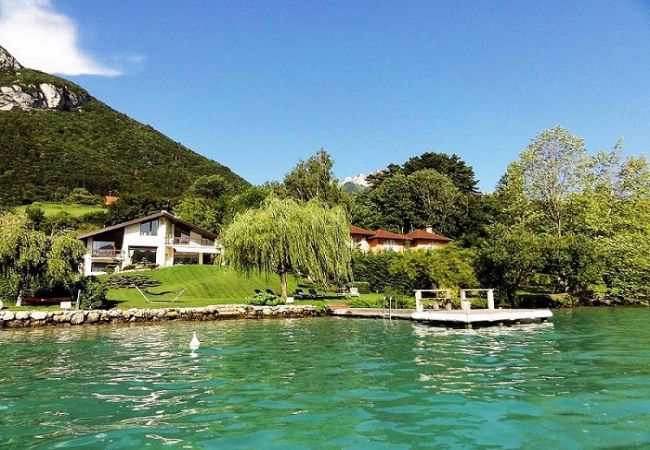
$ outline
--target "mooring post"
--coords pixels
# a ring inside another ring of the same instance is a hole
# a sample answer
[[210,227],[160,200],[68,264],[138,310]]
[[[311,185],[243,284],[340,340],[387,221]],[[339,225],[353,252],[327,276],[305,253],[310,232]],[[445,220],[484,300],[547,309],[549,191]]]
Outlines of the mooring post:
[[494,290],[492,289],[488,289],[487,292],[487,303],[488,309],[493,310],[495,309],[494,298]]
[[467,311],[471,310],[470,302],[466,300],[466,292],[463,288],[460,292],[460,301],[461,309]]
[[418,312],[422,312],[423,310],[422,301],[421,303],[422,295],[422,291],[420,290],[416,290],[415,293],[416,307],[416,311]]

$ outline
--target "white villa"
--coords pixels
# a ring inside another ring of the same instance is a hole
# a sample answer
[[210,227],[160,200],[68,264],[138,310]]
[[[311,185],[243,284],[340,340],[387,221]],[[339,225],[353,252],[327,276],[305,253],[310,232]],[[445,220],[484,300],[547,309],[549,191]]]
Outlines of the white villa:
[[88,251],[84,259],[84,275],[96,275],[104,273],[108,268],[117,271],[128,265],[165,267],[180,264],[213,264],[216,256],[222,250],[216,240],[217,235],[179,218],[165,211],[84,234],[78,237],[85,244]]

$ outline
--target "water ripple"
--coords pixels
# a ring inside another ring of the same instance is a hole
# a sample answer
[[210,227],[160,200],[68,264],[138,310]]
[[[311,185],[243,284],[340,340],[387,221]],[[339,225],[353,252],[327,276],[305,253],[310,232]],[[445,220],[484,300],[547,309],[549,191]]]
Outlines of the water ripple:
[[[650,445],[650,351],[649,310],[608,309],[560,312],[553,323],[472,330],[449,330],[405,322],[324,319],[190,323],[1,331],[4,370],[0,371],[0,446],[13,448],[46,447],[95,447],[128,448],[145,446],[181,448],[285,448],[289,447],[416,448],[424,445],[465,448],[622,447]],[[191,358],[186,348],[192,331],[197,331],[203,343],[197,358]]]

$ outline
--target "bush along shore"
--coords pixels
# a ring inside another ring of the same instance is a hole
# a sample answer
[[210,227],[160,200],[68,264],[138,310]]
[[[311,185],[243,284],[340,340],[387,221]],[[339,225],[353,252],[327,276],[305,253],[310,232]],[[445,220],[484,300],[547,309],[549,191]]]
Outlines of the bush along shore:
[[60,311],[0,311],[0,327],[12,328],[54,326],[68,326],[90,324],[108,324],[142,322],[156,322],[176,320],[191,321],[199,321],[241,319],[256,319],[314,317],[325,313],[312,305],[289,306],[285,305],[273,306],[229,305],[225,306],[215,306],[183,308],[137,309],[121,310],[117,309],[107,310],[82,310]]

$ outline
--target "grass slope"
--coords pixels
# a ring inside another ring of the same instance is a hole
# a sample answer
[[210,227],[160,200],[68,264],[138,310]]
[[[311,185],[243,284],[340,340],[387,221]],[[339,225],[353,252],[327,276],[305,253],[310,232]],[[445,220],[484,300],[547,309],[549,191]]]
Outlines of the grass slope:
[[[253,274],[249,277],[237,273],[227,268],[216,266],[187,265],[189,266],[177,266],[148,271],[133,272],[134,275],[148,275],[151,279],[161,281],[163,285],[149,290],[153,292],[173,291],[177,292],[184,288],[188,288],[180,299],[173,303],[166,303],[150,304],[134,289],[113,289],[109,291],[108,298],[111,303],[111,307],[122,308],[135,308],[203,306],[212,304],[245,303],[245,298],[253,296],[255,288],[263,290],[269,288],[277,292],[279,291],[279,280],[277,275],[272,274],[267,276],[258,274]],[[174,294],[167,294],[163,296],[148,296],[157,301],[169,301],[174,298]],[[289,288],[292,292],[298,286],[295,278],[289,277]],[[109,276],[102,276],[103,280]]]
[[[80,217],[88,213],[105,212],[105,208],[101,206],[87,205],[62,203],[50,202],[35,202],[30,206],[36,206],[43,210],[46,217],[51,217],[62,213],[66,213],[73,217]],[[23,213],[28,206],[25,205],[16,207],[15,210],[20,213]]]
[[[75,187],[84,187],[93,193],[103,195],[110,191],[135,194],[151,192],[162,198],[174,198],[181,194],[197,176],[219,174],[241,189],[248,183],[226,167],[197,153],[170,139],[150,126],[142,124],[115,110],[96,99],[91,100],[70,111],[49,110],[29,111],[0,111],[0,151],[4,156],[0,162],[0,204],[7,205],[25,204],[37,200],[49,201],[63,196]],[[66,86],[76,92],[86,91],[64,79],[32,70],[26,69],[15,73],[0,73],[0,86],[18,84],[27,89],[41,82],[49,82],[58,86]]]

